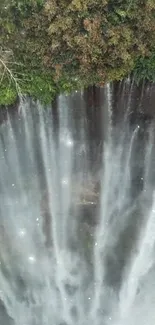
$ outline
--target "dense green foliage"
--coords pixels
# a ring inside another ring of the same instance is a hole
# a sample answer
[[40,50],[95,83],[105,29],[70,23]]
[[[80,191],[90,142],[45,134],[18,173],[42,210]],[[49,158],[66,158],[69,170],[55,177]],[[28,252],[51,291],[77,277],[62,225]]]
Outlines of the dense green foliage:
[[134,69],[134,77],[137,82],[139,82],[143,80],[152,81],[150,82],[155,82],[155,49],[149,56],[145,57],[139,57],[136,62]]
[[133,70],[137,81],[146,78],[154,82],[155,78],[154,65],[155,67],[155,0],[114,0],[1,0],[0,6],[0,103],[10,103],[15,100],[17,93],[28,94],[47,103],[58,93],[62,91],[68,91],[94,84],[98,85],[102,85],[107,81],[120,80]]

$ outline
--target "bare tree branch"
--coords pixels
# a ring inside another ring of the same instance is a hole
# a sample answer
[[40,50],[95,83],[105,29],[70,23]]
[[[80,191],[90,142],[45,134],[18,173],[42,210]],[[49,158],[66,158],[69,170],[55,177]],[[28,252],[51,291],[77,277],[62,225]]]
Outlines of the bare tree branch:
[[11,80],[15,83],[16,89],[18,92],[19,87],[17,83],[16,79],[13,75],[11,71],[7,66],[4,61],[0,58],[0,62],[4,68],[4,73],[3,73],[4,75],[5,71],[10,75]]

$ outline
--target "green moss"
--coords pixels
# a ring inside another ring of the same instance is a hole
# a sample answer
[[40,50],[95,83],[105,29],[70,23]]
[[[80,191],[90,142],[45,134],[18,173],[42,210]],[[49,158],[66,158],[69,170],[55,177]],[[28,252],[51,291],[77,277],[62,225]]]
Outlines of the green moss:
[[[30,74],[26,76],[26,79],[22,80],[23,79],[20,80],[18,85],[19,87],[20,93],[24,95],[28,95],[35,99],[39,99],[42,103],[47,104],[49,104],[54,98],[56,94],[57,90],[52,78],[51,78],[47,75],[36,75]],[[18,95],[17,92],[15,85],[14,86],[13,81],[10,86],[7,85],[4,81],[2,86],[1,84],[0,91],[0,104],[4,104],[5,105],[14,103]]]
[[35,99],[39,99],[42,103],[47,104],[49,104],[54,98],[57,92],[57,89],[52,77],[52,75],[44,74],[42,74],[30,73],[26,75],[26,79],[25,81],[21,81],[21,90],[24,94],[32,96]]
[[[80,88],[80,84],[75,80],[67,79],[67,77],[63,77],[56,83],[53,78],[52,74],[44,73],[38,70],[38,74],[35,72],[28,72],[23,74],[18,81],[18,85],[19,95],[26,95],[30,96],[35,100],[39,99],[41,103],[45,104],[50,104],[59,93],[69,93],[75,90]],[[0,105],[9,105],[14,103],[17,99],[18,95],[15,83],[12,80],[11,84],[6,77],[0,87]]]
[[7,88],[1,88],[0,95],[0,105],[9,105],[13,104],[16,100],[17,98],[17,94],[15,90],[16,89],[5,87]]
[[8,78],[5,78],[1,84],[0,87],[0,105],[9,105],[13,104],[16,100],[18,95],[17,94],[16,88],[14,83],[13,82],[9,82]]

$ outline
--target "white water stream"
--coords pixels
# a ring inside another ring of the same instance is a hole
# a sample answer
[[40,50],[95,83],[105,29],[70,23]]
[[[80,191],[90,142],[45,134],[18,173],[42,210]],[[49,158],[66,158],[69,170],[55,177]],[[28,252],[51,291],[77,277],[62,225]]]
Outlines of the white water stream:
[[[0,126],[0,302],[0,325],[137,325],[155,325],[155,319],[155,217],[154,158],[155,149],[153,125],[143,131],[140,124],[130,127],[127,115],[124,124],[112,126],[112,104],[111,87],[107,86],[105,103],[102,108],[103,111],[101,125],[103,137],[100,145],[102,157],[100,168],[91,170],[89,153],[94,143],[89,134],[83,93],[77,93],[72,97],[60,96],[58,102],[58,126],[50,108],[44,108],[29,101],[21,103],[20,114],[13,117],[8,114],[8,120]],[[94,158],[93,165],[97,164]]]

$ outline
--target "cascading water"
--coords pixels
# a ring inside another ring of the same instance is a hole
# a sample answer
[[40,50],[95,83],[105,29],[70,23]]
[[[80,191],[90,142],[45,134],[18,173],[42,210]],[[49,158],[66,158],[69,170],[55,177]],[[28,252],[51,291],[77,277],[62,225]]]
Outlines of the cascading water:
[[[113,115],[113,90],[108,85],[104,93],[104,102],[99,112],[92,106],[88,112],[83,93],[77,93],[72,96],[59,96],[57,108],[43,108],[40,104],[29,101],[20,104],[19,114],[12,116],[8,114],[7,121],[0,126],[0,294],[0,325],[87,325],[91,323],[97,325],[127,325],[142,324],[153,325],[155,321],[154,305],[155,299],[155,269],[154,265],[155,235],[155,194],[154,189],[155,171],[154,156],[155,148],[153,123],[146,125],[139,119],[133,123],[130,96],[127,102],[127,112],[121,113],[117,122]],[[96,137],[91,137],[92,125],[94,130],[100,129]],[[124,88],[131,89],[128,81]]]

